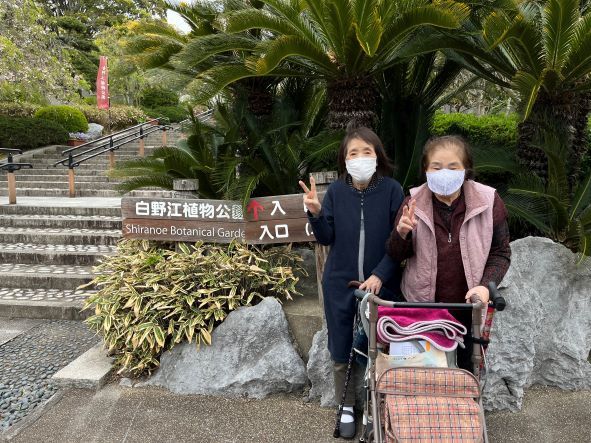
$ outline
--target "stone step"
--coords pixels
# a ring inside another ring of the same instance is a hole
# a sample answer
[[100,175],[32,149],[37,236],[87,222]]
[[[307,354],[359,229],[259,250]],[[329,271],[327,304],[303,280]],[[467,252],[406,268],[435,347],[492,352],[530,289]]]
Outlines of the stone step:
[[[20,170],[15,173],[16,178],[31,175],[54,175],[58,174],[63,176],[68,177],[68,167],[42,167],[30,169],[24,169]],[[105,171],[101,170],[84,169],[76,168],[75,171],[76,175],[95,176],[105,176]]]
[[[20,189],[48,189],[69,190],[69,182],[67,178],[54,181],[38,181],[22,180],[17,182],[16,187],[18,193]],[[118,182],[101,182],[99,183],[95,182],[75,181],[75,190],[115,190]]]
[[66,245],[70,244],[91,245],[115,245],[121,237],[121,230],[72,229],[64,228],[47,228],[41,229],[13,227],[2,227],[0,229],[0,243],[22,243],[45,244],[59,244]]
[[117,216],[90,216],[60,215],[50,216],[34,214],[26,215],[0,215],[0,226],[5,227],[18,227],[41,228],[54,228],[58,226],[67,226],[68,228],[83,229],[105,229],[116,230],[121,229],[121,217]]
[[89,290],[71,290],[49,289],[32,289],[10,288],[2,287],[0,290],[0,317],[8,318],[68,320],[82,320],[92,314],[90,310],[81,311],[84,301],[96,291]]
[[87,266],[46,264],[40,265],[16,263],[0,263],[0,274],[2,277],[0,288],[12,288],[16,289],[21,288],[63,290],[75,290],[80,286],[93,280],[92,267]]
[[65,265],[96,266],[102,257],[107,256],[115,255],[117,250],[115,246],[73,245],[36,244],[16,243],[0,243],[0,262],[10,263],[35,264],[41,265],[47,263]]
[[[32,188],[17,188],[17,200],[19,196],[36,197],[67,197],[70,192],[66,189],[54,189]],[[120,197],[121,193],[111,190],[86,190],[76,189],[76,197]],[[8,189],[0,189],[0,196],[8,196]]]
[[121,217],[121,211],[120,207],[97,207],[75,206],[31,206],[20,203],[16,205],[0,205],[0,215],[20,215],[43,216],[72,216],[93,217],[97,216],[104,217]]
[[[43,174],[35,175],[32,174],[28,175],[16,175],[15,178],[17,183],[24,182],[45,182],[68,181],[68,176],[67,172],[62,174],[53,174],[41,175]],[[76,174],[76,181],[78,183],[115,183],[116,181],[104,175],[80,175]],[[6,175],[0,175],[0,182],[6,182],[7,179]]]

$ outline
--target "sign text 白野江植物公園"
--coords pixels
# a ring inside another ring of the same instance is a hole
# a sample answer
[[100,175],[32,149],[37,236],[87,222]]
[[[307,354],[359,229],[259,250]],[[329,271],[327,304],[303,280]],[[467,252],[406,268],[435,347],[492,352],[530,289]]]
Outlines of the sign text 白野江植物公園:
[[[228,243],[235,239],[241,240],[253,244],[263,244],[316,241],[307,217],[302,194],[293,194],[250,199],[244,211],[242,204],[236,201],[189,199],[124,197],[122,201],[123,237],[154,240],[191,242],[198,241],[221,243]],[[324,193],[319,193],[319,199],[323,197]]]

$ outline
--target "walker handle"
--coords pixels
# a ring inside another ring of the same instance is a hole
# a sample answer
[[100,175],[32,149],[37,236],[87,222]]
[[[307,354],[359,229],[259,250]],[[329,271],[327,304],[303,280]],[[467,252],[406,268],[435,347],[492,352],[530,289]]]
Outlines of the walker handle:
[[490,297],[489,297],[493,305],[497,311],[503,311],[506,306],[506,302],[504,298],[499,294],[496,283],[491,281],[488,285],[489,293]]
[[365,296],[368,293],[364,291],[359,289],[357,289],[354,291],[354,295],[357,299],[362,300]]

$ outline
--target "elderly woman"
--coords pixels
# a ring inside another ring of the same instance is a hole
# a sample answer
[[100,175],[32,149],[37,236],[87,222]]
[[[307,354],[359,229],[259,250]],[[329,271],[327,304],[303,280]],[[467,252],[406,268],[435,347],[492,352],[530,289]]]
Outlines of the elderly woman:
[[[425,146],[422,159],[422,169],[426,176],[427,183],[410,191],[411,196],[405,199],[396,217],[395,227],[388,242],[388,253],[396,261],[406,260],[406,266],[402,275],[401,289],[407,301],[456,303],[469,300],[471,294],[478,294],[485,303],[489,300],[488,282],[499,284],[507,271],[510,263],[509,232],[505,205],[494,188],[473,181],[473,160],[467,143],[459,136],[444,136],[430,139]],[[468,342],[465,349],[458,348],[458,367],[470,370],[470,347]],[[455,317],[470,330],[470,313],[454,312]]]
[[[341,400],[345,382],[348,359],[352,344],[355,309],[354,289],[348,288],[348,282],[355,279],[363,282],[361,288],[391,300],[399,295],[399,264],[386,254],[386,242],[394,226],[393,221],[404,198],[400,184],[391,177],[391,165],[378,136],[371,130],[365,127],[355,127],[351,125],[341,144],[338,156],[338,166],[342,177],[329,186],[322,202],[319,201],[313,177],[309,188],[303,181],[300,185],[304,191],[304,203],[308,209],[308,217],[317,241],[321,244],[331,246],[323,278],[324,309],[328,330],[328,345],[334,365],[335,394],[337,401]],[[355,428],[353,407],[355,403],[355,387],[348,387],[346,394],[339,432],[343,438],[352,438],[355,434]]]

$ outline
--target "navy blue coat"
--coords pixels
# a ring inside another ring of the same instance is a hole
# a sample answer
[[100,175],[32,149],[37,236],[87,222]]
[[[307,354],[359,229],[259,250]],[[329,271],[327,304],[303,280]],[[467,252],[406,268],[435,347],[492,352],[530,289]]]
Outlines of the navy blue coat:
[[[328,328],[328,347],[334,361],[338,363],[347,363],[351,348],[355,310],[355,302],[352,289],[347,288],[348,281],[359,279],[358,264],[362,192],[352,188],[342,178],[329,186],[323,200],[320,214],[315,218],[308,212],[309,220],[317,241],[321,244],[332,246],[326,263],[322,282],[325,314]],[[385,299],[394,300],[399,293],[400,277],[399,263],[392,260],[386,252],[386,243],[394,226],[395,217],[404,198],[402,187],[396,180],[385,176],[374,188],[363,191],[365,240],[364,259],[364,275],[366,279],[373,274],[382,279],[383,287],[379,295]]]

